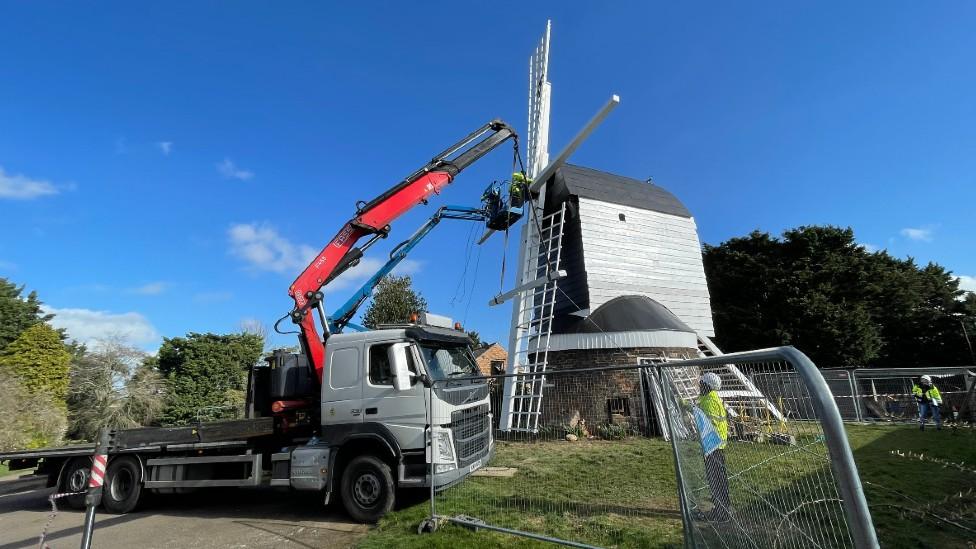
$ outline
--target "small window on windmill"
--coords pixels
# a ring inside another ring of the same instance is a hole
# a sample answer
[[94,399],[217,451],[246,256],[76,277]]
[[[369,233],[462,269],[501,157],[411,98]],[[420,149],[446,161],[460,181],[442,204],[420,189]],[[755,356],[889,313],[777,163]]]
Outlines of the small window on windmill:
[[501,360],[491,360],[490,363],[491,374],[496,375],[505,374],[505,361]]
[[609,418],[613,419],[615,415],[626,417],[630,416],[630,399],[625,397],[614,397],[607,399],[607,409]]
[[618,219],[621,221],[626,222],[626,217],[624,213],[619,213],[618,215]]

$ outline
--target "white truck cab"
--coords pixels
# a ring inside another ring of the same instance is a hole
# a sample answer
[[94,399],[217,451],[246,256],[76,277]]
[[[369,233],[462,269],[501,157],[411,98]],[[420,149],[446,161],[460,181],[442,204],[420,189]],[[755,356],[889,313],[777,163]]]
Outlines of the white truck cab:
[[[465,332],[432,324],[429,317],[416,324],[385,326],[373,331],[332,334],[326,342],[326,363],[319,404],[320,429],[308,443],[274,454],[276,484],[283,485],[286,460],[288,464],[288,484],[297,489],[323,489],[328,500],[336,490],[353,519],[373,522],[392,508],[397,488],[422,487],[447,488],[487,463],[494,449],[488,382],[480,374],[470,350],[470,341]],[[304,363],[295,359],[279,361],[278,369]],[[276,377],[287,376],[286,372],[277,372]]]

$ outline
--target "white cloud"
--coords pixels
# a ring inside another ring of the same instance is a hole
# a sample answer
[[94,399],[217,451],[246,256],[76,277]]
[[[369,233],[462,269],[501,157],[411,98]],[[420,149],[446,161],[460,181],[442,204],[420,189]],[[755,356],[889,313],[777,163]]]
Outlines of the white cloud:
[[116,337],[128,344],[139,346],[157,342],[160,336],[156,329],[146,317],[137,312],[115,313],[79,308],[58,308],[43,306],[44,312],[55,315],[51,322],[55,328],[64,328],[70,338],[88,345],[96,345],[98,340]]
[[289,272],[299,273],[316,255],[316,250],[310,246],[294,244],[287,239],[279,235],[273,227],[263,224],[252,223],[250,224],[236,224],[231,226],[228,232],[231,246],[231,253],[247,262],[255,269],[282,273]]
[[164,156],[169,156],[172,150],[173,142],[167,141],[161,141],[156,143],[157,147]]
[[923,227],[919,228],[905,228],[901,229],[900,234],[905,237],[914,241],[929,242],[933,241],[934,229],[930,227]]
[[224,177],[229,179],[248,180],[254,177],[254,173],[250,171],[238,168],[234,162],[228,158],[226,158],[221,162],[216,165],[219,173]]
[[55,195],[60,193],[60,189],[56,186],[48,181],[33,179],[20,174],[14,175],[5,173],[2,167],[0,167],[0,199],[25,200],[29,200],[45,196]]
[[127,293],[150,296],[151,295],[158,295],[164,292],[170,285],[169,283],[161,281],[155,281],[157,282],[152,282],[136,287],[128,289]]
[[958,277],[960,284],[960,289],[971,292],[976,292],[976,276],[959,275]]
[[878,246],[870,243],[862,243],[861,245],[865,250],[865,251],[869,253],[873,253],[877,252],[881,250],[881,247]]
[[[282,236],[272,227],[266,224],[249,223],[232,225],[228,232],[232,254],[242,259],[255,269],[297,275],[315,258],[319,250],[307,245],[294,243]],[[347,270],[329,284],[327,288],[331,291],[340,290],[365,281],[387,262],[376,257],[366,257],[361,259],[359,264]],[[414,274],[420,270],[422,264],[416,260],[404,259],[393,272],[397,274]]]

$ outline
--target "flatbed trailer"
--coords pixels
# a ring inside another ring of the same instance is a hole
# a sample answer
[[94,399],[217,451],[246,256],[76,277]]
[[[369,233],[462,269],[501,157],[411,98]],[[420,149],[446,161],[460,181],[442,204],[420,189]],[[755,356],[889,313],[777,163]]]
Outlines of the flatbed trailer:
[[[124,477],[106,502],[111,511],[129,512],[138,501],[141,490],[134,485],[140,483],[141,487],[158,490],[195,487],[260,485],[264,480],[262,458],[271,452],[269,444],[275,439],[274,418],[261,418],[212,422],[176,427],[154,427],[111,431],[108,454],[117,467],[136,468],[122,473]],[[0,462],[7,462],[11,470],[36,469],[36,474],[47,476],[47,487],[58,487],[60,492],[78,494],[67,498],[69,506],[79,508],[83,505],[83,492],[87,482],[88,471],[95,448],[95,444],[77,444],[58,447],[0,453]],[[196,478],[202,465],[211,470],[224,467],[219,479]],[[116,459],[125,456],[129,459]]]

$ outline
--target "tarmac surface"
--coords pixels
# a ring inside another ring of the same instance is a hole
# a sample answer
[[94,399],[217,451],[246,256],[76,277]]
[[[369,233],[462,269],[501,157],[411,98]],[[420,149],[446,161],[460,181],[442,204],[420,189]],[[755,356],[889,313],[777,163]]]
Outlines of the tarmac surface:
[[[266,488],[249,489],[210,489],[184,495],[154,496],[135,512],[125,515],[110,515],[99,509],[96,518],[92,547],[97,548],[334,548],[352,547],[367,531],[369,527],[351,522],[338,505],[324,506],[319,498],[312,495]],[[40,535],[51,515],[51,506],[48,498],[55,490],[44,487],[44,479],[10,476],[0,480],[0,549],[37,548]],[[47,530],[46,541],[52,549],[79,547],[85,512],[72,510],[62,505]]]

